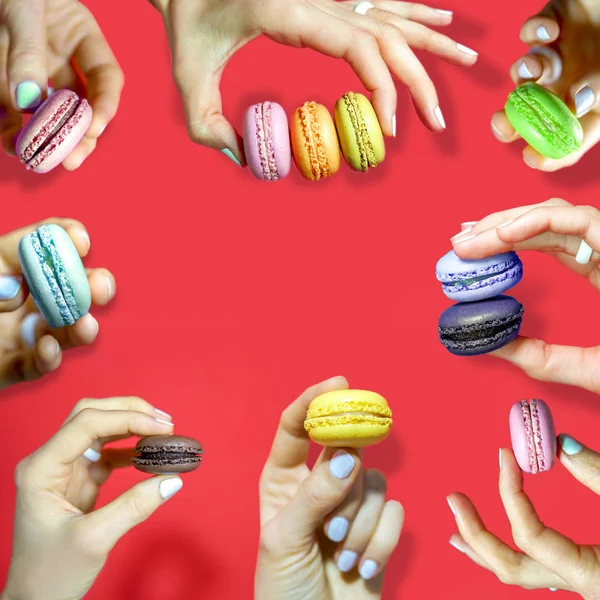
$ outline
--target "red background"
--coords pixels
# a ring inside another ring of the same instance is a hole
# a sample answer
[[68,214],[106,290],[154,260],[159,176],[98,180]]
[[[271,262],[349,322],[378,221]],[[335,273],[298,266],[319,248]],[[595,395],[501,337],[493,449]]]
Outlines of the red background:
[[[262,184],[218,153],[193,145],[187,138],[180,101],[171,78],[167,45],[158,14],[144,3],[89,2],[121,62],[127,81],[118,118],[106,129],[96,153],[72,175],[60,168],[45,177],[26,173],[15,160],[0,158],[2,232],[54,215],[81,219],[91,232],[92,250],[85,264],[109,267],[117,277],[118,293],[111,307],[96,310],[101,332],[93,347],[68,352],[59,371],[41,381],[4,392],[0,405],[3,459],[0,463],[0,573],[8,568],[14,495],[11,483],[15,463],[50,438],[78,398],[134,394],[173,414],[177,432],[198,437],[207,449],[201,470],[186,478],[182,492],[118,544],[88,598],[119,600],[178,600],[195,596],[220,600],[251,597],[258,530],[257,481],[282,409],[308,385],[335,374],[346,374],[352,386],[376,389],[388,398],[395,415],[394,437],[367,452],[367,463],[388,473],[390,495],[406,505],[407,523],[400,546],[390,563],[384,597],[480,599],[541,597],[547,593],[507,589],[446,543],[455,527],[444,496],[458,489],[471,495],[491,528],[507,540],[511,534],[497,494],[497,451],[508,444],[509,405],[523,397],[543,397],[551,404],[559,428],[596,447],[600,404],[595,396],[568,387],[538,384],[511,366],[489,357],[467,359],[450,356],[437,341],[437,317],[449,304],[434,277],[434,267],[463,221],[478,219],[492,211],[560,196],[579,204],[595,204],[599,190],[595,151],[574,168],[552,175],[532,171],[521,161],[521,143],[507,148],[494,140],[488,122],[511,88],[507,68],[525,50],[518,37],[521,22],[542,6],[537,2],[509,1],[494,10],[476,0],[449,1],[443,8],[455,8],[455,21],[448,33],[481,53],[479,64],[470,71],[424,57],[437,85],[449,131],[432,135],[420,123],[405,92],[400,91],[397,140],[389,142],[386,162],[365,177],[343,167],[335,178],[312,185],[296,173],[274,185]],[[268,98],[281,102],[289,112],[309,98],[331,106],[345,91],[362,89],[344,62],[258,40],[238,53],[226,71],[222,87],[226,112],[239,128],[247,104]],[[559,343],[597,345],[598,292],[547,256],[524,254],[525,278],[513,293],[527,306],[522,332]],[[599,499],[569,476],[560,464],[551,473],[525,481],[544,521],[582,542],[600,542]],[[144,476],[127,469],[111,478],[100,499],[104,503]]]

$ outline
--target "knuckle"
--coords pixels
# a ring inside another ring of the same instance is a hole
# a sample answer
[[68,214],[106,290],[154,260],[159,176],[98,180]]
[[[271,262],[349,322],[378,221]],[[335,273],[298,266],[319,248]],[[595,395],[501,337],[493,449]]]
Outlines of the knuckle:
[[327,486],[319,481],[314,481],[309,485],[304,486],[304,490],[303,499],[305,504],[310,507],[320,507],[325,504],[329,496]]
[[208,114],[208,110],[204,108],[200,108],[196,115],[194,115],[194,119],[188,122],[188,135],[195,143],[204,144],[210,139],[210,131],[207,124],[209,120]]
[[380,470],[376,469],[367,469],[365,473],[366,482],[369,488],[381,493],[384,495],[387,491],[387,478]]
[[374,36],[369,32],[365,30],[359,28],[355,28],[352,33],[353,45],[356,48],[360,50],[372,51],[378,48],[377,42]]
[[553,207],[562,206],[573,206],[571,203],[561,198],[555,197],[554,197],[542,203],[543,206],[555,206]]
[[151,510],[146,500],[143,496],[136,494],[130,494],[125,500],[125,510],[128,517],[134,524],[138,524],[145,520],[151,512]]
[[32,462],[31,457],[26,457],[20,461],[17,465],[15,469],[15,484],[17,488],[22,488],[27,487],[32,478],[31,472],[32,472],[31,466]]
[[89,408],[91,404],[91,399],[89,398],[86,398],[79,400],[76,404],[72,412],[73,416],[77,415],[78,414],[87,408]]
[[404,44],[405,40],[404,36],[398,27],[395,26],[388,23],[384,23],[380,28],[378,38],[385,42],[396,45],[399,44]]
[[518,580],[518,576],[514,567],[507,565],[502,565],[494,571],[496,576],[500,582],[506,585],[517,585]]
[[263,528],[260,535],[259,544],[260,551],[268,555],[279,555],[282,549],[285,548],[285,543],[282,536],[281,529],[273,524],[269,524]]

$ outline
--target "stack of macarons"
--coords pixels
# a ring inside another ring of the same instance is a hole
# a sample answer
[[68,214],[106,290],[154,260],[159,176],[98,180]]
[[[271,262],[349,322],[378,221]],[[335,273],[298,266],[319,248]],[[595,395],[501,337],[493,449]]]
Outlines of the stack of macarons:
[[304,178],[314,181],[330,177],[338,171],[342,155],[351,169],[360,172],[365,172],[381,163],[385,157],[385,146],[382,131],[374,109],[369,100],[363,94],[348,92],[336,102],[333,119],[327,107],[312,101],[306,102],[294,111],[289,124],[284,109],[275,102],[265,101],[251,106],[246,112],[244,122],[244,150],[249,169],[258,180],[275,181],[285,178],[290,173],[292,156],[297,168]]
[[450,353],[461,356],[470,356],[488,353],[498,349],[516,338],[519,332],[524,308],[515,298],[501,294],[517,284],[522,279],[523,265],[516,252],[507,252],[480,260],[462,260],[451,250],[437,262],[436,269],[436,277],[442,284],[442,290],[447,297],[458,302],[443,312],[439,319],[438,326],[439,339]]

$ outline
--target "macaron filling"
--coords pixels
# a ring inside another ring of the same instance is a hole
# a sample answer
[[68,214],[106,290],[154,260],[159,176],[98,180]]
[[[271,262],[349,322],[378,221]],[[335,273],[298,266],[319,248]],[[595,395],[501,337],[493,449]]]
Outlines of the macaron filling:
[[134,456],[134,462],[138,465],[156,466],[161,465],[174,465],[193,464],[200,463],[202,459],[203,450],[195,448],[185,448],[181,446],[167,446],[163,447],[151,446],[146,448],[136,449]]
[[29,235],[30,241],[51,291],[54,297],[61,317],[65,325],[72,325],[82,316],[79,310],[73,289],[68,278],[62,261],[47,225],[43,225],[37,230]]
[[75,94],[71,94],[61,103],[52,116],[39,130],[20,155],[20,159],[26,166],[30,170],[38,167],[51,152],[64,141],[74,127],[78,124],[84,113],[88,104],[85,99],[81,99]]
[[371,140],[354,92],[348,92],[343,96],[343,100],[354,131],[359,152],[361,167],[361,172],[366,172],[369,167],[377,167],[377,162]]
[[271,104],[268,100],[264,102],[256,104],[254,110],[254,117],[260,164],[263,176],[266,181],[275,181],[279,179],[279,174],[277,170],[272,134],[272,125]]
[[316,102],[312,101],[306,103],[298,109],[298,113],[302,129],[303,136],[310,165],[312,175],[314,180],[329,177],[331,173],[330,166],[326,151],[325,144],[322,138],[318,120],[317,110],[317,106]]
[[497,263],[484,268],[460,273],[436,274],[438,280],[442,283],[443,292],[453,293],[465,291],[470,291],[511,280],[516,280],[511,286],[516,284],[522,276],[522,265],[521,261],[515,253],[511,253],[515,256],[510,260]]
[[521,404],[523,419],[523,424],[525,429],[530,469],[532,474],[545,471],[547,467],[542,446],[542,439],[541,422],[538,409],[538,404],[536,400],[527,401],[522,399]]

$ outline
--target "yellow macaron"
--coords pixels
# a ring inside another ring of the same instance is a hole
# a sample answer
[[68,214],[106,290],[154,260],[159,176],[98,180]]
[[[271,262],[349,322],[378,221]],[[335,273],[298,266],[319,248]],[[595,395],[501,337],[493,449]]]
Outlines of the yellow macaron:
[[378,443],[384,440],[389,434],[392,424],[392,413],[385,398],[374,392],[362,390],[335,390],[321,395],[314,399],[310,404],[304,426],[312,440],[324,446],[333,447],[349,447],[358,448]]

